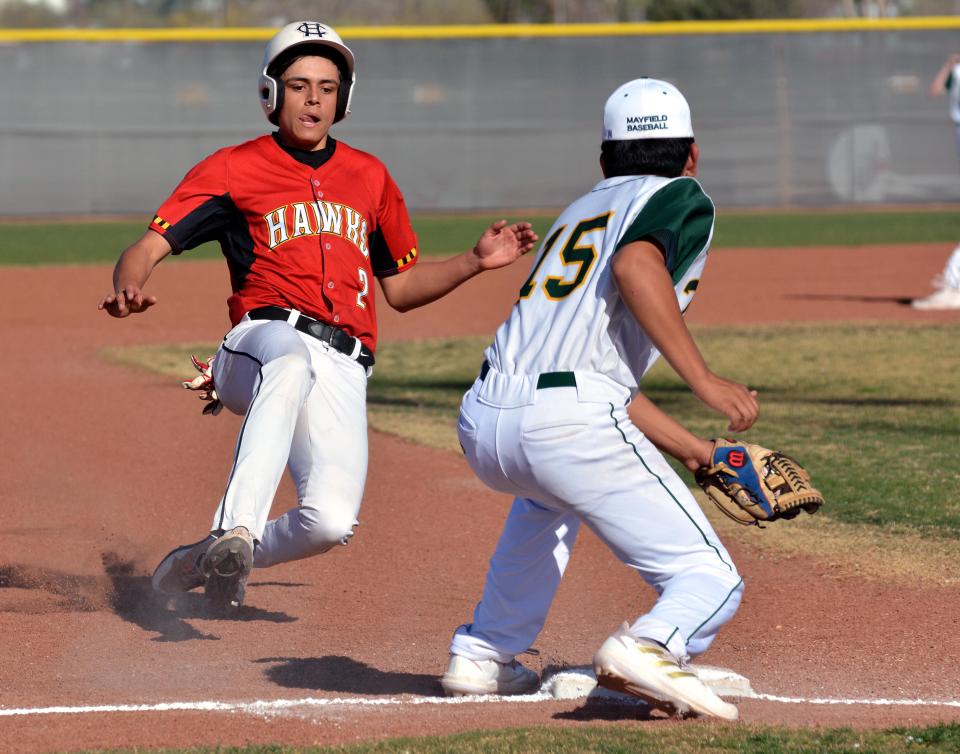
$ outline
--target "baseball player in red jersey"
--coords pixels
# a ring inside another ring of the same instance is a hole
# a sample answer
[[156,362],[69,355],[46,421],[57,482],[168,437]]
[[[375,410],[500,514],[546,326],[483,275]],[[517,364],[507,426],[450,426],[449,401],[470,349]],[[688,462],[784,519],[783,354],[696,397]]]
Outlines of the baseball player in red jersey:
[[[313,21],[288,24],[267,44],[259,81],[260,105],[278,131],[216,152],[196,165],[159,209],[145,234],[121,254],[113,273],[113,290],[98,306],[116,318],[148,310],[157,300],[143,289],[154,267],[170,253],[176,254],[217,239],[228,263],[233,293],[228,302],[232,326],[211,363],[217,401],[244,418],[224,491],[206,539],[173,549],[154,570],[153,586],[159,593],[174,594],[202,587],[214,606],[240,606],[250,570],[321,553],[349,540],[357,521],[367,471],[366,384],[374,362],[377,334],[373,278],[378,279],[388,304],[403,312],[438,299],[478,272],[507,265],[531,249],[537,239],[528,223],[492,223],[472,250],[441,262],[419,262],[418,244],[401,194],[381,161],[329,136],[329,128],[348,113],[355,77],[355,56],[331,27]],[[277,519],[266,521],[284,466],[288,466],[298,493],[298,505]]]

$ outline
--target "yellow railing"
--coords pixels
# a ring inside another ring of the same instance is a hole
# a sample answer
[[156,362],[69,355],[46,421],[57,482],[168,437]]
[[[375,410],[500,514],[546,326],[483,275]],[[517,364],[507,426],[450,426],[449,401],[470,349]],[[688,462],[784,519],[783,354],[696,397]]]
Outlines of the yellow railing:
[[[336,29],[344,39],[374,39],[395,40],[418,39],[632,36],[816,33],[831,32],[938,30],[960,29],[960,16],[928,16],[919,17],[871,19],[810,19],[629,23],[580,24],[504,24],[432,26],[343,26]],[[112,29],[0,29],[0,43],[33,42],[203,42],[260,41],[269,39],[277,29],[252,27],[248,28],[134,28]]]

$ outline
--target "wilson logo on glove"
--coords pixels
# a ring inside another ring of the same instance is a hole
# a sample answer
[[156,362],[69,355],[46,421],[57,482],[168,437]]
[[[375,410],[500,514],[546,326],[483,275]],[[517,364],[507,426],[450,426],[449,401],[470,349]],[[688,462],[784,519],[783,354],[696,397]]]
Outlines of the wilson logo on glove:
[[738,468],[742,467],[745,462],[745,453],[738,451],[732,451],[728,456],[728,460],[731,466]]
[[812,515],[825,503],[822,494],[812,486],[810,475],[798,462],[778,451],[754,444],[732,440],[720,439],[714,441],[709,466],[702,466],[695,473],[696,482],[724,514],[742,524],[749,525],[795,517],[802,509]]

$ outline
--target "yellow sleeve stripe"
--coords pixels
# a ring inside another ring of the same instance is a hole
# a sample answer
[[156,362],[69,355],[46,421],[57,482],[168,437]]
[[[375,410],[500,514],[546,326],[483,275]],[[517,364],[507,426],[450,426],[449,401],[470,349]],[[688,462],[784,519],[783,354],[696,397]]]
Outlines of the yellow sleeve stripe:
[[162,229],[165,230],[170,227],[170,222],[163,220],[158,214],[153,218],[152,224],[156,225]]
[[409,253],[397,261],[397,267],[401,268],[411,263],[415,260],[418,255],[418,252],[416,248],[412,248]]

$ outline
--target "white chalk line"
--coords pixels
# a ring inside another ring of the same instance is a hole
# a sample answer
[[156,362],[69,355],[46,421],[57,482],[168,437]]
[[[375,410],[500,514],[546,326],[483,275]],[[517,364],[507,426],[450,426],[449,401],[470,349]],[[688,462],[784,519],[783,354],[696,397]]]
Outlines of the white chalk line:
[[847,699],[825,698],[798,698],[759,693],[754,693],[747,698],[791,704],[803,704],[826,705],[830,704],[839,705],[903,706],[933,706],[960,707],[960,700],[935,700],[913,699]]
[[0,708],[0,717],[53,714],[74,714],[189,711],[242,712],[254,714],[274,713],[301,707],[384,707],[388,706],[506,702],[530,703],[554,699],[550,694],[539,693],[506,697],[493,695],[486,696],[387,698],[308,698],[264,700],[234,703],[210,701],[188,702],[174,702],[151,704],[60,706],[32,708]]
[[[0,708],[0,717],[118,713],[183,712],[237,712],[257,715],[274,714],[298,708],[347,707],[376,707],[489,703],[536,703],[556,700],[554,696],[544,691],[535,694],[512,696],[417,697],[407,698],[390,697],[381,699],[359,698],[311,698],[264,700],[236,703],[208,701],[141,704],[58,706],[27,708]],[[939,706],[960,708],[960,700],[892,699],[856,699],[791,697],[759,693],[751,693],[739,697],[790,704],[894,706]],[[629,698],[620,703],[632,703]],[[636,704],[644,704],[639,699]]]

